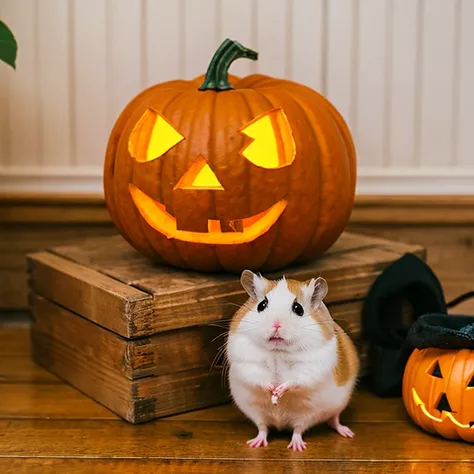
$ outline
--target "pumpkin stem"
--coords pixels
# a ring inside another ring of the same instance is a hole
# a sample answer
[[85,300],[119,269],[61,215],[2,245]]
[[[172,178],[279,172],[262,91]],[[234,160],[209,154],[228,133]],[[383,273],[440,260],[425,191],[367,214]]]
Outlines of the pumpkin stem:
[[253,60],[258,60],[258,53],[242,46],[239,42],[226,38],[216,51],[211,60],[203,83],[199,88],[200,91],[209,90],[220,91],[234,89],[228,80],[228,76],[229,68],[232,62],[239,58],[247,58]]

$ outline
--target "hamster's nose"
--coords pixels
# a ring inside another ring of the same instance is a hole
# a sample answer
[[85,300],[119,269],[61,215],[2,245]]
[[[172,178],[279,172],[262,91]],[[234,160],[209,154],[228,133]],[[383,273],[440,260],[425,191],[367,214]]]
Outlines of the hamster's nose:
[[275,321],[274,321],[273,325],[273,329],[276,331],[281,328],[281,325],[279,321],[277,320]]

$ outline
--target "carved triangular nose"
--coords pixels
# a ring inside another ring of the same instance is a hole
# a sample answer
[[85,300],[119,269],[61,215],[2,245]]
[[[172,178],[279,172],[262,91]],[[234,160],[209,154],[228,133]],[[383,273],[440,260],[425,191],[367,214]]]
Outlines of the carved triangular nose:
[[443,393],[437,405],[436,409],[440,411],[441,412],[443,411],[450,412],[451,414],[452,410],[446,395],[447,394]]
[[203,157],[199,155],[187,171],[178,182],[174,189],[201,190],[224,190],[224,189],[217,177]]

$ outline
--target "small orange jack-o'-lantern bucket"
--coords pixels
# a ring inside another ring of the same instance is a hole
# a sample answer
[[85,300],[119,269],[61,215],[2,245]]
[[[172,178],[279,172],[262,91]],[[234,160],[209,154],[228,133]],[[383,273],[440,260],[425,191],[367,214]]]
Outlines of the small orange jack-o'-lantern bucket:
[[[421,344],[411,354],[405,367],[403,381],[403,400],[408,413],[416,424],[427,431],[449,439],[460,439],[474,443],[474,318],[469,316],[453,316],[432,314],[421,317],[415,324],[408,338],[415,339]],[[427,347],[434,343],[437,347]]]
[[107,207],[114,223],[126,240],[140,252],[159,262],[202,271],[229,271],[239,273],[245,268],[265,271],[279,269],[293,262],[304,262],[324,252],[336,241],[347,225],[354,200],[356,177],[356,156],[350,132],[342,117],[327,99],[313,90],[298,83],[257,74],[239,78],[227,74],[231,63],[238,58],[257,59],[257,53],[234,41],[225,40],[213,56],[206,74],[190,81],[176,80],[152,86],[135,97],[125,108],[117,120],[109,138],[104,169],[104,188]]

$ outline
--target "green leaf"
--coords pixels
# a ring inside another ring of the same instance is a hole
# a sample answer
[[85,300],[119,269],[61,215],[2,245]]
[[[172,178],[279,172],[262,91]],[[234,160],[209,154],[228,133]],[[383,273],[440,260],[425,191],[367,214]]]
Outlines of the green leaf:
[[11,66],[12,68],[16,69],[17,43],[15,38],[13,34],[4,22],[0,21],[0,60]]

